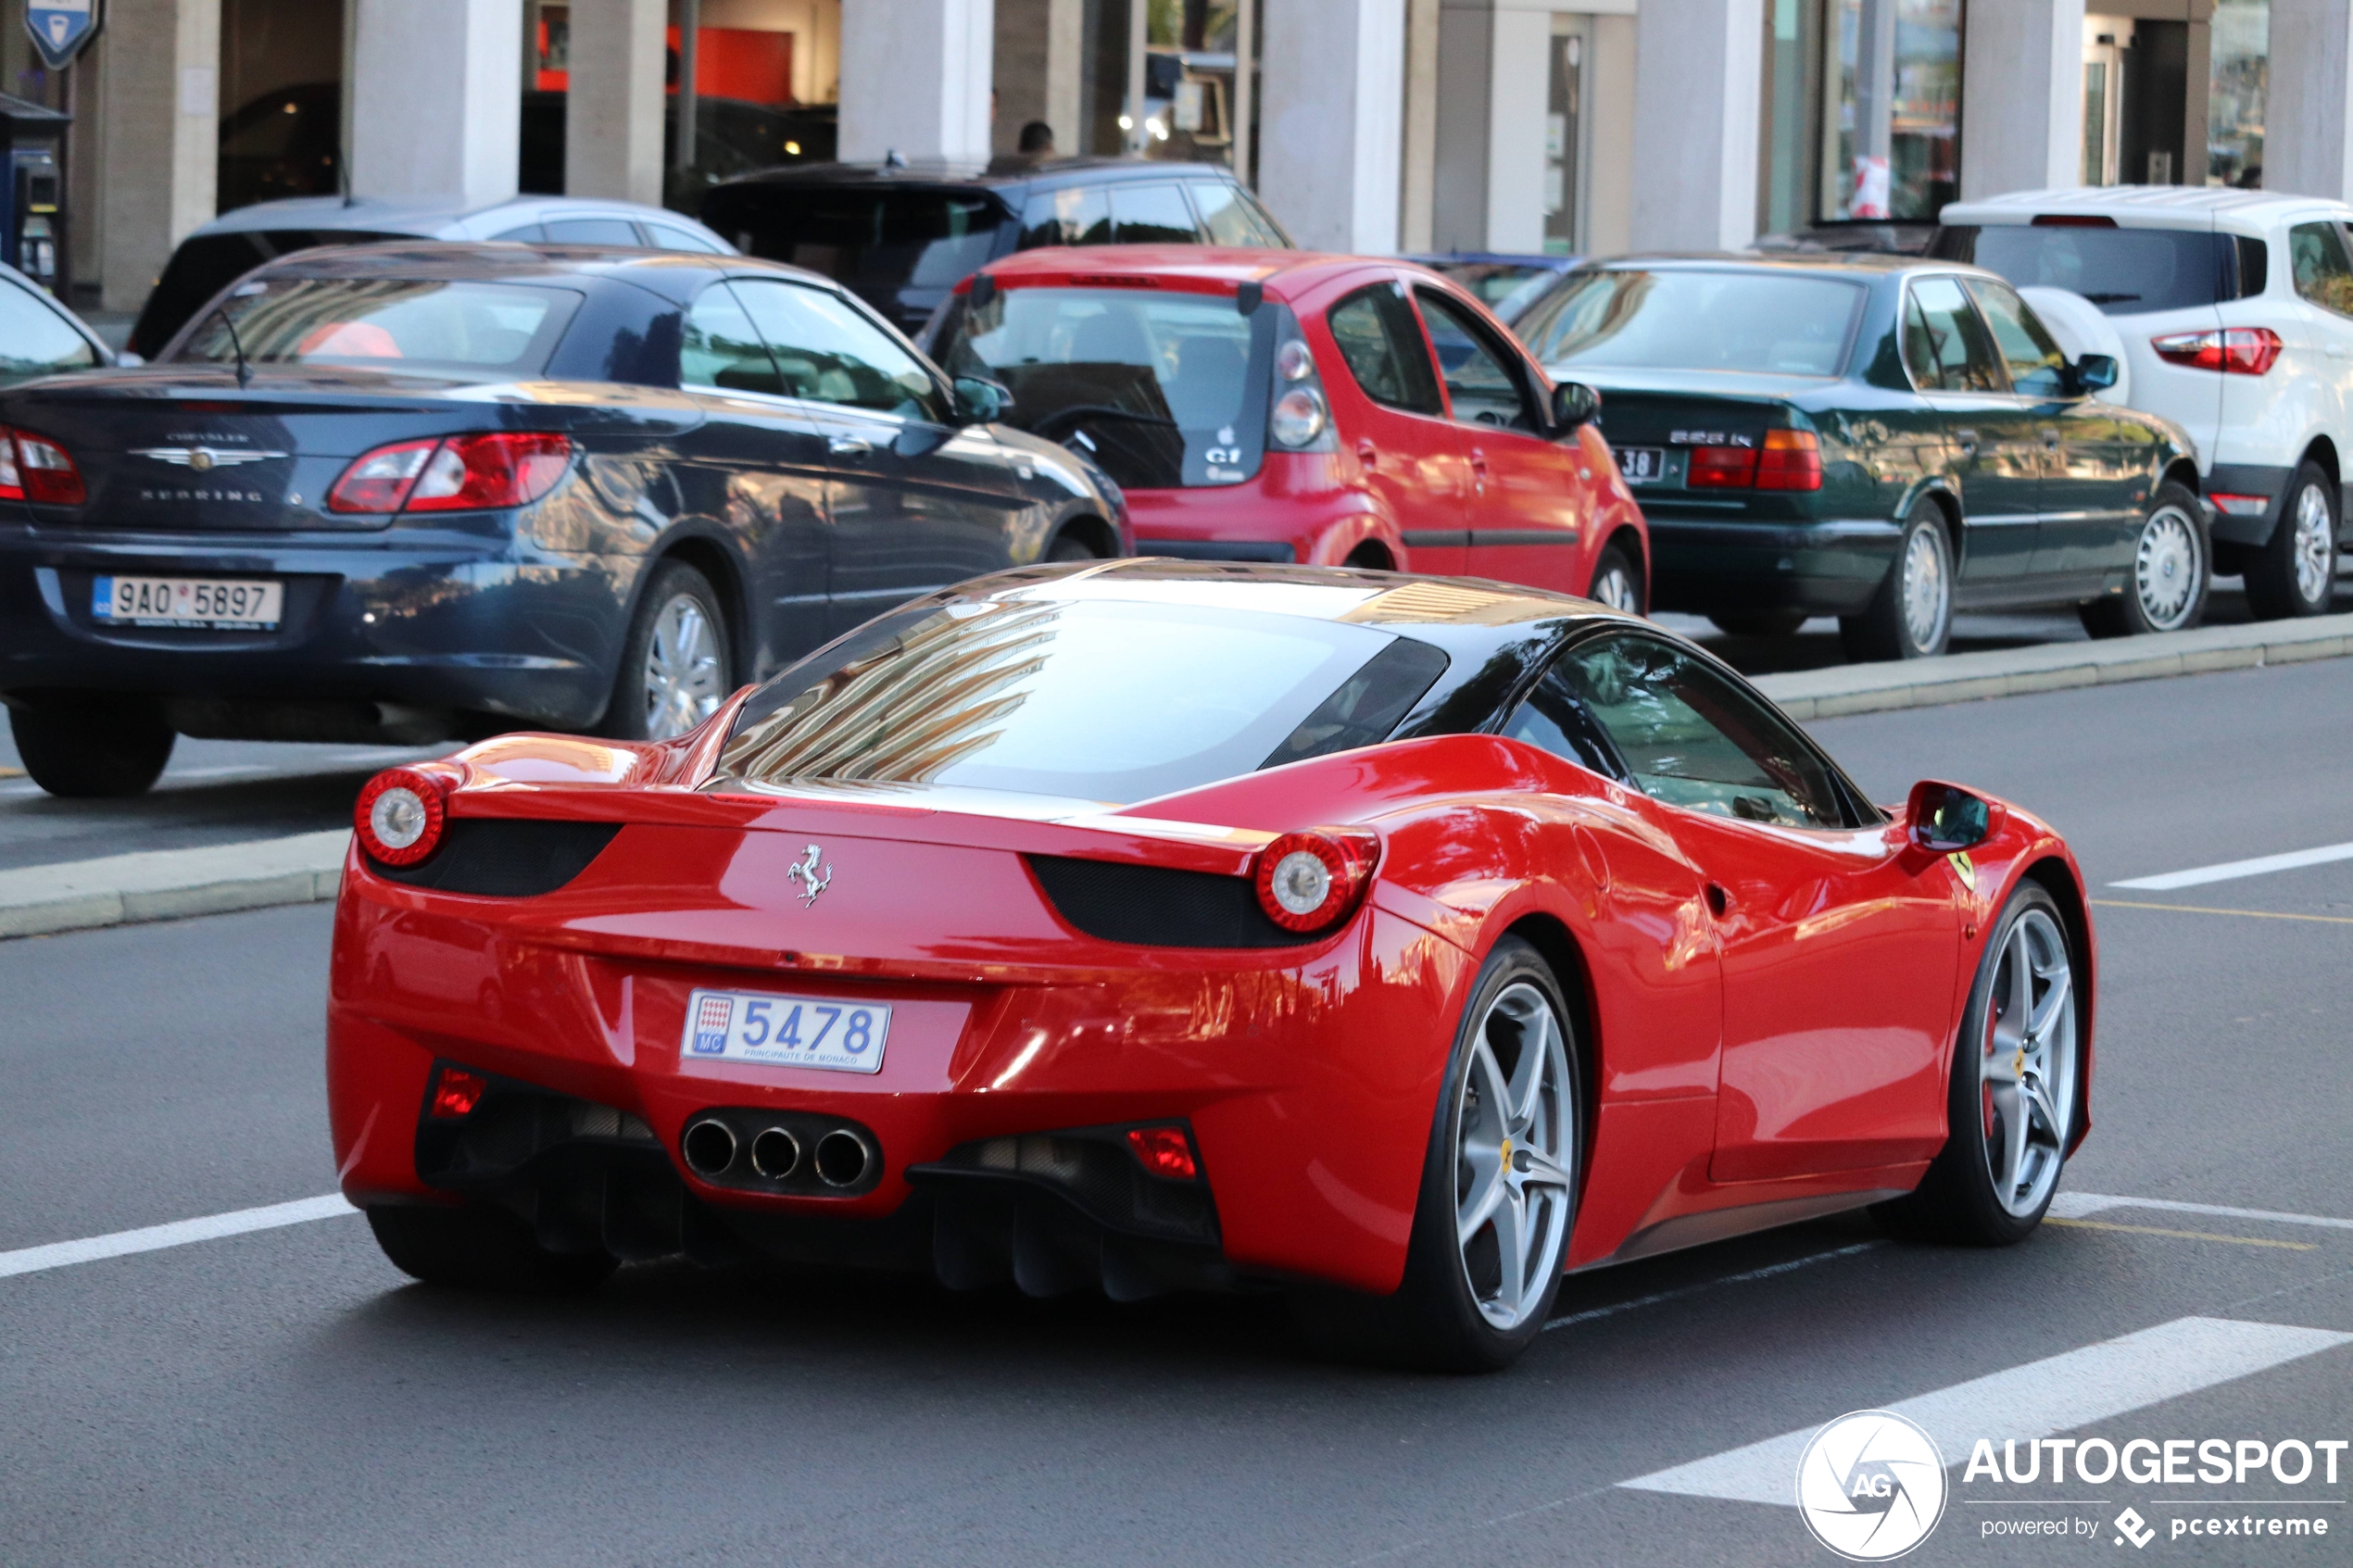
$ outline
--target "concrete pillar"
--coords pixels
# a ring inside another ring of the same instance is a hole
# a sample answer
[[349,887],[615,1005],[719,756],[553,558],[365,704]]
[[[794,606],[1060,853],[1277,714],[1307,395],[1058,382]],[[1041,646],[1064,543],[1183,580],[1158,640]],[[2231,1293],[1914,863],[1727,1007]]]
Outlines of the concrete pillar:
[[1433,237],[1438,249],[1534,253],[1543,251],[1545,144],[1549,100],[1552,13],[1515,0],[1443,0],[1440,21],[1437,141],[1438,184]]
[[908,159],[980,165],[991,156],[989,118],[994,25],[992,0],[854,0],[843,6],[840,56],[839,157],[846,162],[878,162],[894,149]]
[[103,166],[99,220],[102,307],[112,312],[138,309],[180,240],[216,214],[220,0],[113,0],[97,48],[105,52],[97,104],[79,106],[83,115],[96,108],[98,157]]
[[661,205],[667,0],[570,0],[570,75],[566,108],[565,191],[568,195],[626,200],[654,206]]
[[2353,7],[2345,0],[2272,0],[2270,17],[2269,98],[2266,108],[2261,184],[2267,190],[2344,200],[2353,195]]
[[1633,249],[1719,249],[1743,246],[1755,237],[1763,26],[1762,0],[1642,0],[1638,16],[1633,145],[1641,151],[1629,205],[1630,243]]
[[489,206],[515,195],[518,175],[522,30],[521,0],[356,0],[351,73],[351,182],[355,195],[399,200],[454,199],[470,209]]
[[1406,0],[1406,41],[1401,185],[1401,247],[1408,253],[1426,253],[1435,248],[1434,223],[1437,169],[1437,128],[1440,112],[1438,70],[1441,32],[1441,0]]
[[1342,253],[1392,254],[1399,248],[1405,16],[1404,0],[1272,0],[1265,19],[1259,192],[1302,246]]
[[1086,151],[1081,105],[1086,0],[996,0],[992,52],[996,113],[990,145],[997,154],[1015,153],[1022,126],[1041,119],[1053,130],[1058,154],[1068,157]]
[[2081,184],[2084,0],[1977,0],[1968,10],[1963,60],[1960,168],[1961,199],[1968,200],[2028,189],[2070,188]]
[[1636,169],[1634,136],[1638,24],[1636,15],[1597,15],[1592,21],[1591,63],[1586,76],[1591,100],[1584,253],[1590,256],[1615,256],[1629,251],[1632,195]]

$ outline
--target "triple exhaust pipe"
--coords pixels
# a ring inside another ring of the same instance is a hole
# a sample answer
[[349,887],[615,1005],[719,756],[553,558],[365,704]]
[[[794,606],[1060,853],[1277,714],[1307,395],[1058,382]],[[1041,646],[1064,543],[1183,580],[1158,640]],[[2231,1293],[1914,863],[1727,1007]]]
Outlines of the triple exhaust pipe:
[[841,1193],[871,1185],[866,1178],[879,1170],[872,1135],[854,1126],[799,1115],[791,1119],[800,1126],[785,1125],[771,1112],[706,1112],[688,1122],[680,1149],[688,1167],[712,1184],[752,1189],[812,1187]]

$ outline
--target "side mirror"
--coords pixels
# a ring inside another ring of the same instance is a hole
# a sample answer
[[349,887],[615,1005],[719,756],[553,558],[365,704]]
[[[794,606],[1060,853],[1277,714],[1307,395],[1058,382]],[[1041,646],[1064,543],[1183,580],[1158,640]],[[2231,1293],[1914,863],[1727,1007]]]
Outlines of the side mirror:
[[1933,854],[1948,854],[1971,848],[1989,837],[1998,823],[1997,809],[1983,798],[1954,784],[1924,780],[1913,787],[1906,809],[1906,826],[1909,839],[1916,847]]
[[2119,379],[2119,367],[2114,358],[2104,354],[2086,354],[2078,358],[2072,367],[2074,379],[2078,387],[2087,394],[2113,387]]
[[1002,419],[1014,407],[1014,397],[1010,388],[996,381],[976,377],[958,377],[953,383],[957,417],[964,423],[991,423]]
[[1552,392],[1550,413],[1554,434],[1566,433],[1593,421],[1599,415],[1602,405],[1601,395],[1589,385],[1573,382],[1556,383]]

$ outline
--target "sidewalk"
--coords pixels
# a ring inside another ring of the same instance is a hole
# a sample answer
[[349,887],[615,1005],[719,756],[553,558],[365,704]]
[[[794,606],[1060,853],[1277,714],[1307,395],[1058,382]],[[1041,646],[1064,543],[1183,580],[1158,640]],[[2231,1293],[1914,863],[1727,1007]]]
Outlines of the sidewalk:
[[[1800,721],[2056,690],[2353,655],[2353,613],[2312,620],[2204,628],[2188,633],[2083,644],[2053,644],[1904,662],[1847,666],[1758,677],[1754,684]],[[0,938],[32,935],[333,898],[350,833],[341,828],[287,837],[191,849],[148,851],[0,872]]]

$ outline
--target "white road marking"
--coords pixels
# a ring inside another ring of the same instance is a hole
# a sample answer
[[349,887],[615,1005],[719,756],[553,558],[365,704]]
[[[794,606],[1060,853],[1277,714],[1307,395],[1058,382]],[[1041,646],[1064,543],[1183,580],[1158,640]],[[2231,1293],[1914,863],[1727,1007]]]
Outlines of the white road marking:
[[1874,1240],[1840,1248],[1747,1272],[1714,1279],[1634,1299],[1549,1319],[1542,1327],[1547,1331],[1605,1317],[1648,1306],[1696,1295],[1721,1286],[1748,1282],[1785,1273],[1820,1261],[1859,1254],[1886,1245]]
[[2054,1198],[2049,1212],[2056,1217],[2082,1218],[2118,1208],[2133,1208],[2353,1231],[2353,1220],[2324,1216],[2170,1200],[2064,1191]]
[[[1950,1467],[1966,1461],[1977,1437],[2033,1439],[2069,1431],[2353,1342],[2353,1334],[2272,1323],[2190,1316],[1882,1407],[1919,1424],[1931,1435]],[[1621,1487],[1793,1507],[1796,1463],[1818,1427],[1809,1427],[1619,1483]],[[1825,1420],[1841,1412],[1825,1409]]]
[[2334,862],[2353,859],[2353,842],[2230,862],[2111,883],[2108,887],[2165,891]]
[[162,1249],[256,1231],[286,1226],[359,1212],[338,1193],[74,1240],[0,1252],[0,1277],[38,1272],[134,1253]]

